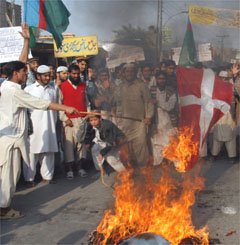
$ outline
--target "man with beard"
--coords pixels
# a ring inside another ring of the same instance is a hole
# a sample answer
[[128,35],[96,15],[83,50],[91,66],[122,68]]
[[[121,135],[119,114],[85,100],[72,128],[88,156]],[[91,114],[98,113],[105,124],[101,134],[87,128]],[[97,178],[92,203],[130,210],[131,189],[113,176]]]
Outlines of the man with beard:
[[137,70],[135,64],[126,64],[123,68],[124,79],[118,90],[115,91],[114,98],[115,112],[117,117],[122,118],[117,121],[119,127],[123,132],[126,135],[129,147],[131,163],[137,167],[143,166],[147,164],[149,159],[149,153],[147,143],[147,131],[153,115],[153,105],[151,101],[150,91],[149,90],[142,80],[137,78]]
[[28,86],[34,83],[35,83],[36,79],[36,72],[39,65],[39,59],[35,57],[28,59],[27,63],[28,69],[28,76],[26,84],[26,86]]
[[[30,161],[30,166],[24,164],[24,179],[28,182],[29,188],[35,186],[34,179],[35,179],[37,162],[39,162],[41,166],[40,172],[44,183],[55,183],[52,180],[54,172],[54,153],[58,151],[57,139],[56,134],[56,126],[57,114],[55,111],[29,110],[33,128],[33,133],[29,137],[30,151],[29,155]],[[35,83],[26,87],[25,91],[33,96],[53,102],[57,103],[57,95],[55,90],[50,84],[50,69],[47,65],[42,65],[38,67],[36,77],[37,79]]]
[[[176,66],[175,61],[171,60],[166,60],[165,63],[166,82],[166,86],[171,90],[177,95],[178,93],[176,77],[175,70],[176,70]],[[172,122],[172,125],[175,127],[177,127],[179,122],[179,110],[178,103],[176,103],[174,109],[169,112],[170,117]]]
[[[17,182],[21,171],[21,155],[28,164],[29,160],[27,142],[27,130],[26,109],[51,110],[60,110],[64,111],[68,114],[75,113],[79,113],[75,108],[53,103],[49,100],[44,100],[33,96],[21,89],[21,85],[25,83],[27,76],[27,69],[25,63],[18,61],[11,61],[5,67],[5,72],[7,75],[8,79],[4,81],[1,86],[0,109],[0,185],[0,219],[11,219],[23,217],[23,216],[20,212],[10,208],[11,200],[15,191]],[[29,43],[29,38],[24,41]]]
[[[65,165],[66,175],[68,179],[72,179],[74,177],[73,172],[73,168],[75,163],[77,164],[78,174],[82,177],[87,177],[87,174],[83,168],[82,170],[82,164],[86,158],[86,150],[84,144],[79,142],[79,139],[77,139],[77,135],[83,134],[84,127],[85,119],[84,121],[85,114],[76,115],[72,115],[67,113],[60,113],[60,119],[63,123],[64,129],[64,142],[63,146],[65,155]],[[74,64],[70,65],[68,70],[69,74],[69,79],[65,81],[60,85],[61,97],[62,103],[69,106],[74,105],[79,111],[83,112],[87,112],[86,94],[85,92],[86,88],[86,84],[83,82],[81,82],[80,75],[80,70],[78,66]]]
[[175,93],[170,88],[166,86],[166,75],[164,72],[160,71],[155,75],[157,84],[156,99],[156,103],[155,101],[157,115],[155,116],[157,117],[156,124],[154,128],[155,129],[152,138],[154,165],[158,165],[162,162],[163,158],[162,152],[164,148],[169,142],[169,135],[173,133],[173,127],[170,116],[169,112],[174,109],[175,106],[177,102],[177,97]]

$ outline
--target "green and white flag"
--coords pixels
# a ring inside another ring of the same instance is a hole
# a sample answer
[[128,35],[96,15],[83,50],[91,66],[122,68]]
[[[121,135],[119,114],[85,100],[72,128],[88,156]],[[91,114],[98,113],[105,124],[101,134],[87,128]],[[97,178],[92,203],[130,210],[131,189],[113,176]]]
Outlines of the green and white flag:
[[192,27],[190,20],[188,18],[188,21],[187,30],[186,30],[184,39],[180,55],[178,65],[183,66],[194,66],[194,65],[197,61],[197,53],[195,45],[194,38],[193,34]]

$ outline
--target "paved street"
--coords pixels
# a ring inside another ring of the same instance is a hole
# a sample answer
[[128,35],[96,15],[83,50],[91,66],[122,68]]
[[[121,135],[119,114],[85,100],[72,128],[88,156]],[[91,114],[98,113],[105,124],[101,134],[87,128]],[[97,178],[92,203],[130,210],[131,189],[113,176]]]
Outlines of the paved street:
[[[21,185],[13,200],[13,207],[23,211],[26,215],[24,218],[12,221],[2,221],[1,228],[1,244],[87,244],[88,233],[95,229],[105,209],[113,204],[112,190],[102,185],[100,179],[95,179],[90,176],[87,180],[76,177],[73,181],[66,180],[63,176],[57,175],[57,184],[48,185],[39,183],[36,188],[24,189]],[[210,236],[214,241],[216,245],[219,242],[226,245],[236,245],[240,244],[240,229],[239,200],[240,175],[239,164],[232,165],[223,159],[215,162],[205,162],[203,165],[203,173],[206,178],[206,188],[198,195],[196,204],[193,210],[193,221],[196,226],[200,227],[206,224],[209,226]],[[236,214],[225,214],[226,207],[234,208],[237,212]],[[113,173],[105,179],[109,184],[114,182],[115,173]]]

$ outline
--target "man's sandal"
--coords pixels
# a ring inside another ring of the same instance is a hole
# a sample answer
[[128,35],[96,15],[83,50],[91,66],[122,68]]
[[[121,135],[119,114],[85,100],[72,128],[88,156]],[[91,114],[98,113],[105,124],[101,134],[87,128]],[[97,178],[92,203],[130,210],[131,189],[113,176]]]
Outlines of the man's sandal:
[[84,169],[80,169],[78,172],[78,175],[83,178],[89,177],[88,176],[88,175]]
[[0,220],[4,220],[17,219],[24,217],[24,215],[19,211],[15,210],[11,208],[9,208],[9,209],[5,211],[4,209],[4,212],[2,208],[1,211],[0,216]]

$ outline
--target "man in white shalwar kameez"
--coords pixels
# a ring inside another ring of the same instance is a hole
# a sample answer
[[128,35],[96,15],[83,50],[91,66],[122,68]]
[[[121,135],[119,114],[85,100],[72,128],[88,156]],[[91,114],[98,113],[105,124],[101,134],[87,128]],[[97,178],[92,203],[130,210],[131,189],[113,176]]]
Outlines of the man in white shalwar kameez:
[[6,65],[5,69],[8,79],[1,85],[0,108],[0,219],[11,219],[23,217],[21,213],[9,207],[11,202],[12,197],[15,191],[17,182],[21,171],[21,154],[26,163],[29,163],[27,137],[27,112],[26,108],[33,109],[38,109],[45,110],[49,109],[56,110],[62,110],[68,113],[79,113],[75,108],[53,103],[47,100],[43,100],[36,97],[32,96],[21,89],[21,85],[25,84],[27,77],[27,68],[24,62],[17,61],[12,61]]
[[155,104],[157,108],[157,124],[155,130],[155,132],[152,137],[153,155],[154,161],[153,165],[159,165],[162,161],[164,157],[163,157],[162,153],[164,148],[169,142],[169,136],[174,132],[171,120],[169,114],[170,111],[174,109],[177,102],[177,98],[175,93],[170,89],[166,86],[166,77],[165,73],[159,71],[156,75],[157,88],[156,95],[156,100]]
[[[223,145],[225,144],[228,156],[229,159],[231,163],[235,163],[237,154],[236,141],[236,122],[237,121],[233,120],[233,117],[231,111],[234,110],[234,101],[233,101],[231,110],[229,111],[214,125],[213,130],[213,142],[211,150],[211,154],[215,157],[219,154],[221,150]],[[233,83],[231,82],[233,82],[227,71],[222,71],[219,73],[219,77],[220,77],[227,82]]]
[[[24,163],[24,176],[25,180],[34,186],[34,180],[36,173],[36,168],[38,161],[41,166],[40,171],[43,181],[50,183],[54,183],[50,180],[52,180],[54,172],[54,153],[58,151],[57,139],[56,134],[56,128],[57,112],[52,110],[45,111],[41,110],[30,110],[30,117],[32,122],[33,132],[29,137],[30,149],[30,165],[28,166]],[[50,85],[50,68],[44,65],[38,66],[37,73],[36,72],[37,81],[31,85],[27,86],[25,89],[26,92],[36,97],[43,99],[48,100],[55,103],[57,102],[57,93],[55,89]]]

